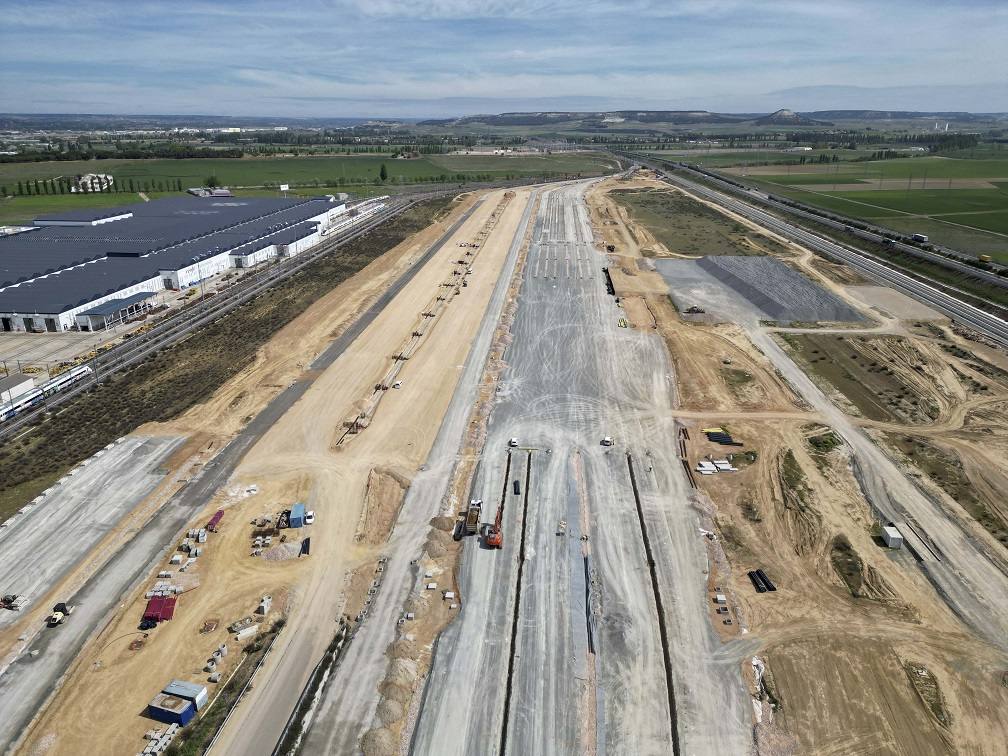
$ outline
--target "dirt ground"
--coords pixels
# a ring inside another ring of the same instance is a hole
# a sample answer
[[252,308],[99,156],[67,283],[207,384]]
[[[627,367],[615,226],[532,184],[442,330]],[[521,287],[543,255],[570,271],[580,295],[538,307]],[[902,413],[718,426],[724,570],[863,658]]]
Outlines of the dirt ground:
[[[607,243],[613,244],[611,275],[632,327],[658,329],[676,368],[680,421],[687,427],[686,458],[691,468],[701,459],[731,457],[739,472],[695,477],[702,494],[713,506],[716,535],[729,564],[713,563],[709,579],[726,591],[740,632],[762,644],[755,658],[766,670],[764,689],[757,689],[750,659],[742,665],[759,707],[757,739],[759,754],[1001,753],[1008,729],[1000,714],[1008,704],[1008,690],[1000,681],[1008,660],[970,634],[946,606],[907,552],[884,549],[875,517],[855,480],[847,447],[792,392],[737,325],[686,322],[673,307],[664,288],[637,264],[640,252],[621,242],[626,236],[615,223],[604,227]],[[971,489],[992,518],[1001,518],[1008,473],[1008,372],[1002,355],[960,335],[884,291],[846,290],[861,283],[854,273],[797,248],[788,262],[861,310],[870,307],[871,323],[858,329],[775,329],[820,351],[809,368],[831,373],[839,386],[823,383],[883,443],[886,434],[936,445],[946,454],[928,470],[922,454],[907,454],[902,461],[975,537],[1001,549],[994,535],[949,494]],[[874,420],[854,406],[891,389],[904,406],[882,404],[886,419]],[[744,446],[732,448],[709,442],[700,429],[721,426]],[[746,573],[761,567],[779,590],[757,594]],[[823,344],[838,354],[824,355]]]
[[[464,294],[452,301],[451,328],[435,328],[401,373],[402,388],[390,392],[368,429],[333,450],[333,436],[357,400],[380,378],[388,356],[403,340],[457,258],[457,242],[475,234],[497,203],[499,192],[490,194],[484,204],[333,366],[323,373],[300,401],[247,454],[232,479],[230,489],[209,505],[198,523],[220,506],[226,511],[222,533],[211,536],[198,563],[200,587],[181,596],[174,619],[156,629],[139,650],[128,651],[144,601],[140,591],[125,599],[122,610],[86,649],[47,713],[37,722],[26,742],[26,753],[44,742],[46,753],[81,753],[100,740],[111,753],[137,752],[150,721],[138,715],[163,683],[175,676],[197,680],[206,656],[227,633],[225,625],[251,613],[262,594],[287,597],[275,610],[285,612],[289,620],[241,711],[249,711],[267,676],[289,673],[279,662],[287,653],[322,652],[344,607],[349,572],[376,562],[382,532],[398,507],[398,493],[427,456],[529,193],[520,190],[482,250]],[[471,195],[439,224],[409,239],[314,305],[264,346],[254,366],[224,387],[211,400],[170,424],[176,432],[199,433],[223,440],[290,381],[399,273],[475,200]],[[275,513],[299,500],[317,512],[317,521],[303,533],[312,537],[311,557],[277,562],[251,556],[253,519]],[[91,715],[94,698],[116,699],[120,703],[97,723]],[[208,618],[222,621],[213,634],[198,632]],[[363,517],[367,500],[378,510]]]

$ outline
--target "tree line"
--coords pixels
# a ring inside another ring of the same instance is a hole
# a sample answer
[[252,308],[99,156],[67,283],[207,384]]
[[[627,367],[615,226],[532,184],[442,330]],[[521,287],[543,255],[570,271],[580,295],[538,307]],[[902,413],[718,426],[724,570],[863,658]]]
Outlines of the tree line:
[[[166,180],[144,180],[129,178],[121,182],[106,183],[94,177],[88,182],[80,182],[81,176],[75,178],[61,177],[49,179],[19,180],[13,188],[15,196],[61,195],[75,193],[99,193],[108,194],[121,193],[183,191],[182,179]],[[0,195],[9,197],[8,186],[4,185],[0,187]],[[74,187],[78,191],[70,191]]]

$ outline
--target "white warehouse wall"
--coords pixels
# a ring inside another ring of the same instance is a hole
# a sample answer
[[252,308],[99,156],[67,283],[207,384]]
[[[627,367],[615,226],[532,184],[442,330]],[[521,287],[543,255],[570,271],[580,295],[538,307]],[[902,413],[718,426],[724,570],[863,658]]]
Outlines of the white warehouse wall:
[[167,281],[171,281],[173,288],[182,289],[193,285],[203,280],[232,268],[231,256],[229,252],[224,252],[174,271],[170,270],[161,270],[161,277]]

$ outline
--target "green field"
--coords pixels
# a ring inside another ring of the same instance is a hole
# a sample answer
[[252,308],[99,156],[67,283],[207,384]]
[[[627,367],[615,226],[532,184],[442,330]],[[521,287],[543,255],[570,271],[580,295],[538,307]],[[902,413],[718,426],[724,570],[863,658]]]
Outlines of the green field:
[[442,176],[453,179],[455,174],[492,174],[497,177],[511,175],[518,177],[578,173],[599,173],[612,171],[616,160],[600,153],[561,153],[550,155],[509,156],[436,155],[413,159],[396,159],[386,156],[337,156],[223,159],[183,159],[60,161],[29,163],[0,163],[0,185],[6,185],[9,192],[13,192],[18,181],[47,179],[93,172],[113,174],[119,186],[126,186],[130,178],[137,182],[173,182],[180,179],[185,187],[202,185],[208,176],[215,175],[220,183],[231,186],[259,186],[282,183],[316,183],[325,187],[377,181],[382,164],[386,166],[389,183],[436,180]]
[[[753,231],[725,215],[682,193],[669,191],[637,190],[620,190],[609,193],[611,197],[626,208],[636,222],[644,226],[654,238],[674,254],[703,255],[763,255],[768,251],[785,252],[781,245],[767,237]],[[651,255],[654,251],[642,248],[642,254]]]
[[[136,190],[142,190],[145,184],[169,186],[180,180],[184,187],[203,185],[211,174],[223,185],[249,188],[237,190],[236,194],[276,195],[276,190],[261,187],[288,183],[294,186],[294,194],[307,195],[344,189],[357,197],[393,192],[399,187],[417,183],[547,177],[558,178],[576,174],[593,175],[612,172],[617,166],[614,157],[595,152],[507,156],[479,155],[437,155],[416,159],[396,159],[386,156],[361,156],[223,159],[185,159],[62,161],[27,163],[0,163],[0,186],[5,186],[9,195],[16,192],[18,182],[42,180],[91,172],[112,173],[118,186],[126,190],[131,179]],[[0,224],[27,223],[39,215],[71,209],[108,207],[140,201],[135,192],[124,191],[110,194],[34,195],[0,197]],[[379,172],[384,163],[389,178],[383,183],[379,182]],[[158,192],[147,192],[149,198],[159,196]]]
[[811,188],[773,183],[765,179],[773,177],[746,177],[745,181],[778,196],[783,196],[839,214],[860,219],[907,234],[922,233],[938,244],[970,254],[988,254],[997,261],[1008,264],[1008,184],[1001,182],[989,189],[936,189],[829,191],[827,185]]

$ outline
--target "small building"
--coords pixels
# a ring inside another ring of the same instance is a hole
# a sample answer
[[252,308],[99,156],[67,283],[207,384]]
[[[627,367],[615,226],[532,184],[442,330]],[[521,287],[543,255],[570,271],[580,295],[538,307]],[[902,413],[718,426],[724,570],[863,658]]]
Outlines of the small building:
[[110,299],[75,316],[78,329],[82,331],[95,331],[104,330],[126,322],[139,315],[147,312],[155,307],[159,294],[155,291],[142,291],[127,297]]
[[902,547],[903,543],[903,539],[901,533],[895,526],[889,525],[882,528],[882,536],[883,540],[889,548],[898,549]]
[[305,510],[305,505],[302,503],[296,503],[291,509],[289,520],[289,526],[292,528],[299,528],[304,526]]
[[148,704],[147,715],[154,720],[168,724],[176,724],[184,726],[193,720],[196,714],[196,708],[193,701],[164,693],[160,693]]
[[162,691],[164,694],[184,699],[190,701],[194,704],[196,710],[202,710],[206,705],[208,701],[208,697],[207,688],[203,685],[175,679],[170,682]]
[[0,378],[0,404],[11,402],[34,388],[34,379],[32,376],[16,372]]

